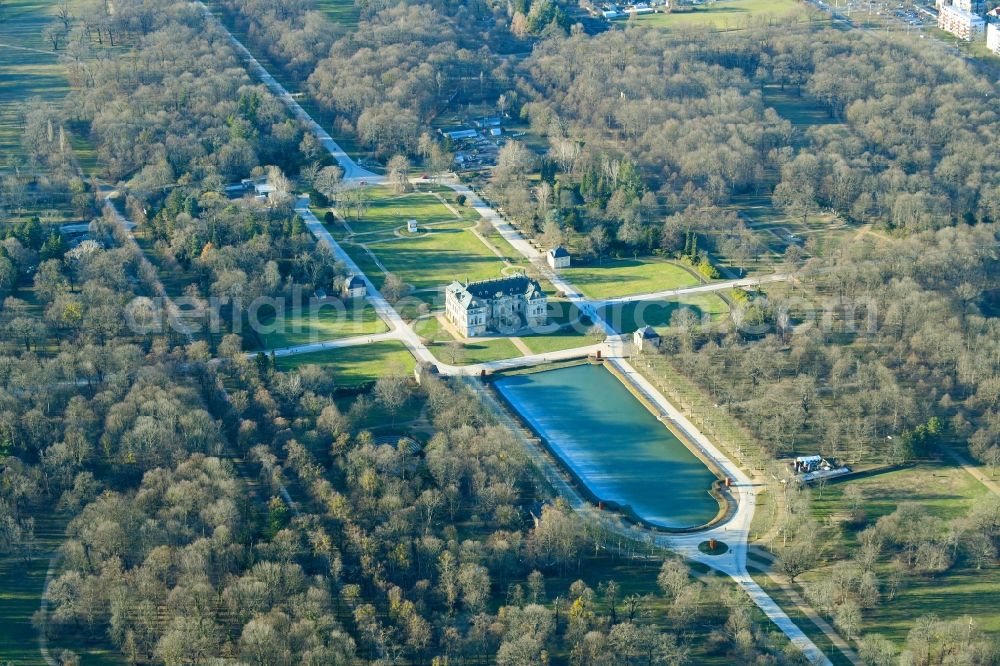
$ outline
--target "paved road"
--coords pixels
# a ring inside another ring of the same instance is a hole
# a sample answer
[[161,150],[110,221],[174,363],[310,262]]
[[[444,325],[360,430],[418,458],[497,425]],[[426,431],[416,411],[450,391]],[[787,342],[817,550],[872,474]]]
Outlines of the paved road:
[[[545,264],[543,255],[472,190],[459,182],[444,182],[449,188],[466,196],[473,208],[570,300],[609,336],[610,349],[605,349],[618,370],[665,412],[717,466],[733,479],[738,500],[736,513],[723,524],[699,534],[666,536],[644,530],[638,531],[660,544],[727,574],[745,590],[753,601],[788,637],[813,664],[831,664],[824,654],[750,577],[746,570],[747,539],[758,490],[741,470],[725,456],[640,374],[621,355],[621,345],[615,329],[600,316],[597,309],[568,280]],[[309,209],[307,198],[296,202],[296,210],[317,239],[329,244],[337,257],[353,272],[365,280],[369,299],[377,313],[418,361],[437,366],[443,374],[466,375],[535,363],[545,363],[562,358],[574,358],[583,348],[471,366],[451,366],[438,362],[410,327],[388,302]],[[232,43],[267,87],[284,102],[295,116],[307,124],[345,170],[345,178],[375,181],[376,176],[358,166],[259,63],[234,36],[227,32]],[[702,554],[697,545],[712,537],[725,541],[731,548],[725,555],[714,557]],[[569,483],[562,483],[558,490],[582,500]],[[590,504],[578,501],[580,509]],[[204,4],[198,2],[207,14],[211,16]]]
[[5,48],[48,55],[50,55],[58,58],[60,54],[56,52],[28,47],[20,46],[7,43],[0,43],[0,48]]
[[[395,331],[376,334],[362,335],[344,338],[321,341],[283,348],[279,348],[264,351],[268,354],[272,354],[276,357],[282,357],[315,352],[326,350],[366,345],[389,340],[396,340],[400,338]],[[246,358],[256,357],[259,351],[245,353]]]
[[791,276],[787,274],[775,274],[759,277],[754,277],[707,283],[696,286],[636,294],[600,300],[591,300],[593,304],[612,305],[645,301],[652,301],[694,294],[728,290],[736,288],[755,287],[763,284],[790,280]]
[[[750,527],[756,504],[756,495],[762,491],[737,465],[730,460],[643,376],[622,357],[620,350],[614,350],[606,355],[612,365],[639,391],[658,407],[701,451],[720,470],[733,481],[733,490],[737,501],[736,511],[727,521],[709,530],[683,535],[664,535],[635,528],[626,529],[631,539],[636,537],[636,530],[660,545],[727,574],[744,589],[753,601],[812,663],[826,665],[831,663],[826,656],[748,574],[746,567],[746,557]],[[584,298],[572,283],[544,263],[544,255],[526,240],[520,233],[467,186],[445,180],[444,185],[466,196],[471,205],[517,250],[537,267],[548,280],[610,336],[617,336],[617,331],[601,317],[595,303]],[[777,275],[766,278],[754,278],[693,287],[686,290],[670,290],[669,296],[679,292],[694,293],[788,279],[788,275]],[[552,473],[558,492],[575,497],[574,506],[578,509],[591,506],[576,491],[572,484]],[[705,555],[697,546],[711,537],[728,544],[731,548],[726,554],[719,556]]]
[[791,601],[813,622],[854,666],[863,666],[857,653],[843,637],[807,602],[799,594],[789,577],[776,571],[775,566],[778,560],[775,556],[763,549],[754,547],[755,555],[768,561],[768,564],[758,564],[754,567],[759,569],[780,586]]
[[[390,331],[378,336],[381,340],[397,340],[404,344],[417,360],[430,366],[436,366],[442,375],[455,376],[473,376],[508,369],[527,367],[565,360],[588,357],[600,351],[604,354],[615,353],[615,341],[583,346],[565,350],[461,366],[446,364],[435,358],[411,327],[397,312],[309,208],[308,198],[300,198],[296,204],[296,211],[302,218],[306,226],[318,241],[329,245],[338,261],[343,262],[349,271],[361,277],[366,283],[367,297],[376,313],[389,326]],[[347,340],[318,342],[284,350],[281,355],[299,354],[356,344],[364,344],[363,339],[372,338],[377,336],[361,336]]]
[[325,148],[344,170],[344,180],[363,180],[370,183],[381,182],[384,178],[358,165],[308,113],[304,110],[287,90],[269,73],[249,51],[218,19],[201,1],[194,3],[201,8],[209,19],[217,24],[228,37],[231,44],[241,56],[253,74],[257,78],[278,98],[288,107],[294,117],[303,123],[316,137]]

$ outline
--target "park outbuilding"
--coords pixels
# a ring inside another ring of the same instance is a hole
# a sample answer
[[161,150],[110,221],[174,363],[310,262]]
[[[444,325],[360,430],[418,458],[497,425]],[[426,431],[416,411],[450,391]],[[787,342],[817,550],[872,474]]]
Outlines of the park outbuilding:
[[258,176],[260,177],[246,178],[242,179],[239,183],[235,183],[225,186],[225,192],[226,196],[231,199],[237,199],[251,193],[256,199],[264,201],[268,200],[276,191],[275,187],[269,183],[266,176]]
[[551,268],[566,268],[570,266],[571,262],[571,257],[568,251],[563,246],[557,246],[549,250],[546,256],[547,262]]
[[479,131],[475,129],[458,129],[460,130],[446,131],[441,132],[443,135],[454,141],[459,140],[464,140],[477,138],[479,135]]
[[647,345],[651,348],[656,348],[660,347],[661,337],[651,326],[646,325],[636,330],[633,336],[633,341],[636,348],[641,351],[645,349]]
[[366,296],[367,290],[365,281],[359,275],[350,275],[345,279],[342,294],[345,299],[362,298]]
[[418,223],[416,219],[408,219],[407,222],[407,232],[412,233],[416,233],[418,230]]
[[797,456],[793,462],[793,466],[796,472],[810,472],[820,467],[823,463],[823,459],[821,455],[807,455],[803,456]]

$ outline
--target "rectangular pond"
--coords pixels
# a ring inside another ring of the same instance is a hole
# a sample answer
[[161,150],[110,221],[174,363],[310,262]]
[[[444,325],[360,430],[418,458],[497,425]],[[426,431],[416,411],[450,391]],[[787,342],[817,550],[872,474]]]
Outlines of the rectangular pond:
[[716,518],[720,504],[710,493],[710,487],[717,477],[610,372],[601,366],[587,364],[559,369],[502,378],[495,382],[496,389],[520,415],[546,442],[549,447],[596,499],[631,509],[638,517],[652,524],[674,529],[700,526]]

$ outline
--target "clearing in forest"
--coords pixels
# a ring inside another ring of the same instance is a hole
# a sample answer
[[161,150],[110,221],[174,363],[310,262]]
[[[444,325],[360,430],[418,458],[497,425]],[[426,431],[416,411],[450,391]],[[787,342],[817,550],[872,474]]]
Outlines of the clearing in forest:
[[304,354],[276,358],[276,367],[281,371],[293,370],[306,365],[319,365],[329,367],[333,370],[334,380],[339,387],[347,387],[368,384],[385,375],[392,374],[409,376],[415,366],[415,361],[402,343],[394,341],[383,341],[367,345],[326,350]]
[[[949,521],[966,516],[978,505],[994,499],[986,488],[963,469],[943,464],[924,463],[884,473],[834,484],[814,491],[812,495],[812,513],[820,524],[829,525],[819,537],[823,550],[833,562],[841,561],[859,548],[859,533],[881,517],[893,513],[902,503],[916,502],[928,515],[928,521],[917,524],[907,521],[907,530],[926,539],[943,538]],[[968,555],[960,554],[956,563],[943,572],[934,574],[921,574],[902,569],[897,585],[888,584],[896,568],[888,552],[878,559],[877,572],[883,583],[883,597],[875,607],[864,611],[865,633],[880,633],[901,647],[916,618],[933,614],[944,620],[973,617],[981,630],[1000,636],[1000,615],[995,600],[1000,591],[1000,569],[991,564],[978,568]],[[829,576],[829,567],[821,567],[801,575],[798,580],[807,587]],[[862,514],[850,521],[851,503],[848,491],[852,487],[860,490]],[[936,524],[942,534],[923,534],[924,530]],[[884,591],[895,588],[895,596],[889,599]],[[962,553],[966,544],[956,552]]]
[[353,300],[342,303],[336,299],[283,311],[281,319],[276,319],[275,313],[259,313],[261,330],[255,333],[247,333],[246,349],[278,349],[329,340],[369,334],[379,334],[389,329],[377,315],[371,305],[364,301]]
[[720,30],[730,30],[745,27],[750,20],[787,20],[794,16],[806,17],[807,10],[802,3],[795,0],[716,0],[718,1],[692,7],[690,10],[650,14],[639,16],[635,19],[638,25],[666,28],[682,28],[707,25]]

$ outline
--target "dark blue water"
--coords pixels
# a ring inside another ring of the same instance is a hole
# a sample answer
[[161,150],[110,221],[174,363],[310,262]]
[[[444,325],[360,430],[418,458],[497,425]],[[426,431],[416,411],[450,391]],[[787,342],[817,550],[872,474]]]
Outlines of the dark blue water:
[[713,520],[720,506],[708,491],[716,476],[612,374],[601,366],[588,364],[555,370],[503,378],[495,386],[533,428],[544,437],[552,449],[574,472],[594,496],[604,501],[630,507],[641,518],[651,523],[671,528],[694,527]]

